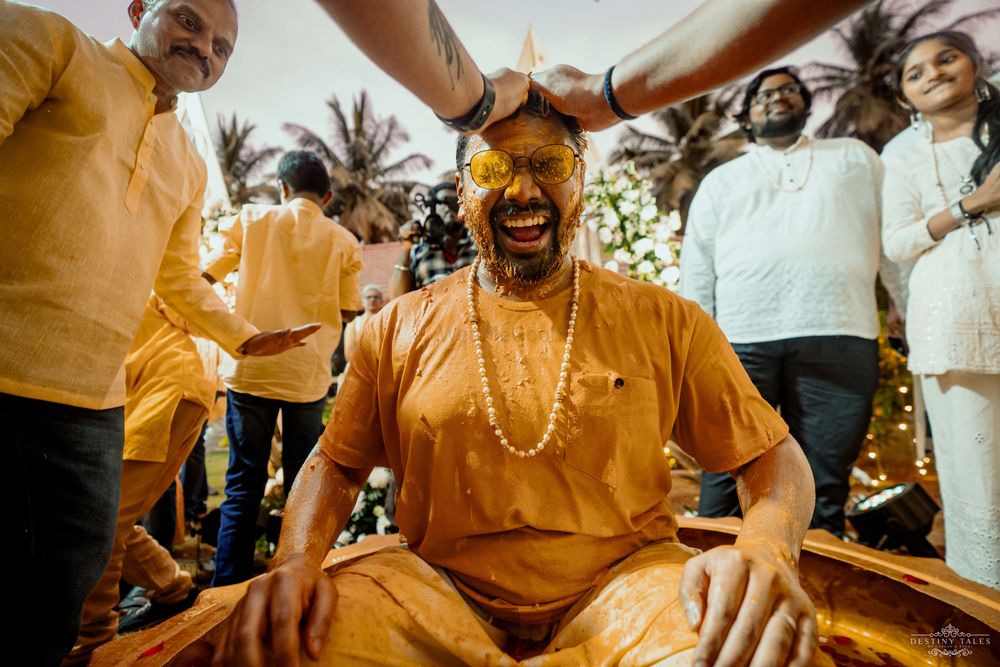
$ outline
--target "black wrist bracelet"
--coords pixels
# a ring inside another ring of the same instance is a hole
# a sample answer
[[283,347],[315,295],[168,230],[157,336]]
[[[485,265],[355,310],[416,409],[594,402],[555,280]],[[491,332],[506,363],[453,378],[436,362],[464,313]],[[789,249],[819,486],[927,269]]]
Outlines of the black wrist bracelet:
[[469,132],[477,130],[482,127],[494,107],[496,93],[492,83],[484,73],[482,77],[484,88],[483,94],[478,103],[469,111],[461,116],[448,119],[435,114],[442,123],[459,132]]
[[960,211],[962,216],[970,223],[978,220],[984,217],[983,213],[972,213],[966,210],[964,206],[961,198],[957,200],[958,207]]
[[615,66],[611,66],[607,71],[604,78],[603,89],[605,99],[611,110],[622,120],[632,120],[638,117],[625,112],[620,106],[614,96],[612,84],[612,74]]

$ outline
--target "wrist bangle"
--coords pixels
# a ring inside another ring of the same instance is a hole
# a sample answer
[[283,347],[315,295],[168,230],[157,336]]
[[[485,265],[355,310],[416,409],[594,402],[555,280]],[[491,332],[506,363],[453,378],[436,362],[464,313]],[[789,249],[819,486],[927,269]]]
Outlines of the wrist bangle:
[[612,84],[612,74],[615,66],[611,66],[607,71],[604,78],[603,89],[605,99],[611,110],[622,120],[632,120],[638,117],[625,112],[619,105],[614,95]]
[[961,206],[960,202],[956,201],[950,205],[948,210],[954,221],[959,227],[966,225],[968,221],[963,208]]
[[403,272],[410,273],[411,269],[407,267],[403,266],[399,264],[397,264],[393,266],[394,269]]
[[490,114],[494,106],[496,93],[492,83],[485,74],[481,74],[484,88],[482,96],[477,104],[465,114],[454,118],[444,118],[439,115],[435,114],[442,123],[459,132],[471,132],[481,128]]

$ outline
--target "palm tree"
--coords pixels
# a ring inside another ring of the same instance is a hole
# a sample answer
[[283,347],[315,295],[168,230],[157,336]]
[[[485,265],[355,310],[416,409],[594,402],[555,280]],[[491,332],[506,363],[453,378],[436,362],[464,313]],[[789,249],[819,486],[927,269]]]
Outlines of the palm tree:
[[907,114],[898,103],[891,80],[895,60],[903,46],[912,38],[933,30],[961,29],[969,24],[999,16],[1000,8],[987,9],[962,16],[942,27],[927,25],[946,10],[955,0],[931,0],[912,12],[909,3],[898,0],[879,0],[843,24],[832,30],[847,51],[853,64],[847,67],[815,62],[807,66],[808,82],[817,96],[836,98],[834,113],[817,129],[817,135],[823,137],[851,136],[860,139],[878,151],[909,122]]
[[250,144],[249,137],[257,127],[246,120],[241,124],[234,113],[228,121],[219,114],[215,142],[225,183],[232,204],[238,207],[251,202],[276,203],[279,199],[277,187],[268,181],[274,179],[263,179],[251,184],[251,180],[260,175],[267,165],[282,150],[278,147],[266,146],[257,149]]
[[332,135],[329,142],[302,125],[287,123],[282,126],[301,148],[317,153],[330,165],[334,198],[326,213],[340,216],[340,222],[361,240],[372,243],[396,239],[399,225],[410,219],[409,193],[418,183],[399,178],[419,168],[428,168],[432,162],[427,156],[415,153],[391,162],[388,155],[408,141],[409,137],[394,116],[376,119],[367,92],[363,91],[354,99],[350,116],[345,115],[338,98],[334,96],[327,101],[332,117]]
[[719,93],[705,95],[653,112],[653,118],[661,124],[665,131],[662,136],[642,132],[631,126],[626,126],[626,134],[621,145],[610,156],[611,162],[632,160],[640,172],[652,182],[658,205],[664,211],[678,210],[684,225],[693,195],[704,176],[714,168],[738,156],[746,140],[739,129],[723,130],[736,96],[736,89],[727,89]]

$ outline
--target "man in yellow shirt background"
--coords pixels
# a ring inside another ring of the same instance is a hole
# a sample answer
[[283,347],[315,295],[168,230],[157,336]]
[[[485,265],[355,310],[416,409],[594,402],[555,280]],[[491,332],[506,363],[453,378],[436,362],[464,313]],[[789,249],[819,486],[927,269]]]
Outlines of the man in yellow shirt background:
[[17,2],[0,0],[0,206],[3,238],[0,247],[0,416],[6,424],[14,518],[13,541],[4,551],[6,571],[13,574],[7,602],[16,612],[4,626],[5,645],[24,648],[27,664],[56,665],[70,649],[77,634],[83,602],[107,565],[116,524],[123,445],[124,362],[152,288],[177,312],[232,354],[274,354],[295,345],[314,328],[261,333],[244,319],[233,315],[201,278],[197,262],[206,168],[174,114],[178,93],[209,89],[223,73],[237,37],[236,7],[230,0],[131,0],[127,11],[135,31],[128,45],[116,40],[102,45],[57,14]]
[[349,231],[324,215],[322,209],[332,198],[327,168],[314,153],[293,150],[280,159],[276,173],[283,202],[279,205],[245,205],[234,219],[220,227],[226,238],[224,252],[204,272],[209,281],[221,280],[233,270],[239,270],[234,312],[259,327],[269,327],[276,322],[302,319],[320,322],[324,326],[302,346],[274,359],[223,360],[221,375],[227,387],[226,427],[230,453],[216,554],[215,585],[233,584],[251,577],[258,513],[268,475],[267,464],[279,411],[282,419],[282,458],[285,491],[292,489],[297,473],[323,431],[322,416],[326,394],[331,383],[331,356],[339,340],[342,322],[350,322],[361,308],[358,277],[361,266],[361,246]]

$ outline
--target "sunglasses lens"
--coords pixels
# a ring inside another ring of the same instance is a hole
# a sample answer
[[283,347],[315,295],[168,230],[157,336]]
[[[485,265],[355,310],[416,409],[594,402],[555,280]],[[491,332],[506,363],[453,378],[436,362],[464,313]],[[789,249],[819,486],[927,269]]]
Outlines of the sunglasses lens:
[[575,166],[575,156],[572,149],[568,145],[557,144],[541,147],[531,155],[532,170],[539,181],[548,184],[556,184],[566,182],[573,173]]
[[491,149],[477,153],[470,159],[470,171],[474,182],[481,187],[491,189],[505,186],[512,179],[513,163],[511,156],[505,152]]

